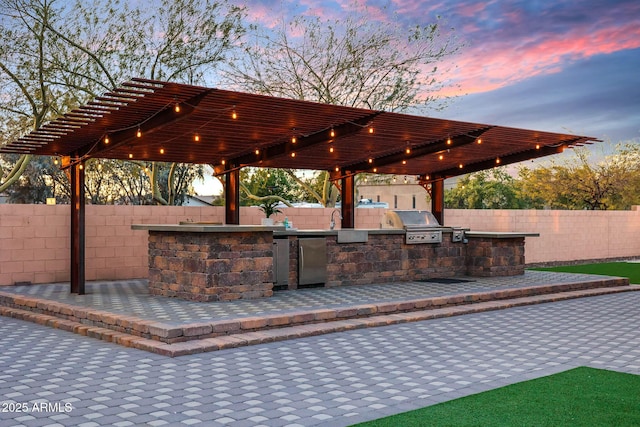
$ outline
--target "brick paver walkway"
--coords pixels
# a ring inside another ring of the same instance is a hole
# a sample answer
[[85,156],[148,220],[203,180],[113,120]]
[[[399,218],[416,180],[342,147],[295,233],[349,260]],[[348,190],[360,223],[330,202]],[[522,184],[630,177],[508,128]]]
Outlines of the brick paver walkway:
[[[382,327],[356,330],[180,357],[173,359],[92,339],[10,318],[0,317],[0,426],[136,426],[140,425],[273,426],[343,426],[436,403],[583,365],[640,374],[640,292],[626,292]],[[47,409],[37,413],[34,408]]]

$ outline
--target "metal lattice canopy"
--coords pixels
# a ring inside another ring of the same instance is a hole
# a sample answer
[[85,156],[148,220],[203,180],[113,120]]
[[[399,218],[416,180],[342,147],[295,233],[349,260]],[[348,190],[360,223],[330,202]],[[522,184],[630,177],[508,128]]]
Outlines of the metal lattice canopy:
[[322,170],[330,171],[334,178],[364,172],[419,176],[423,182],[440,179],[561,152],[564,148],[586,144],[599,140],[588,137],[440,119],[280,98],[160,81],[135,79],[1,148],[0,152],[71,157],[71,163],[93,158],[211,164],[219,173],[246,166]]

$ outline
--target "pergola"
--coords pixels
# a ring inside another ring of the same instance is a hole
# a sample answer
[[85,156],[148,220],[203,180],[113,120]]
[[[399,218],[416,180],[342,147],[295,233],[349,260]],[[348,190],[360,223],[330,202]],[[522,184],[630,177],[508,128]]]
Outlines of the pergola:
[[208,164],[213,166],[216,174],[225,176],[225,223],[239,224],[240,189],[239,170],[248,166],[259,167],[326,170],[342,192],[342,228],[353,228],[355,223],[354,195],[356,173],[368,173],[416,176],[420,184],[431,194],[432,211],[440,223],[444,225],[444,179],[451,177],[562,152],[566,148],[595,142],[596,138],[433,118],[265,96],[183,84],[142,79],[135,79],[1,148],[0,152],[7,153],[59,156],[63,159],[63,167],[70,169],[72,196],[71,292],[84,293],[84,162],[92,158]]

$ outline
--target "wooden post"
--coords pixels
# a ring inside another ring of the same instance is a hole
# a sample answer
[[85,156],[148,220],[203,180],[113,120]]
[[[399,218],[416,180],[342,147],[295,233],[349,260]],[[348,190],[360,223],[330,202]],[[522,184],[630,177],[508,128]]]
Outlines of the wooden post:
[[225,186],[225,223],[227,224],[240,225],[240,217],[239,213],[240,209],[240,169],[234,169],[226,173]]
[[85,205],[84,182],[84,163],[81,162],[70,167],[71,185],[71,254],[70,277],[70,292],[85,295]]
[[342,194],[342,218],[341,227],[344,229],[350,228],[351,229],[355,228],[355,207],[354,203],[355,195],[355,176],[352,174],[348,174],[341,179]]
[[440,225],[444,225],[444,179],[438,179],[432,183],[431,194],[431,211],[432,213],[438,221]]

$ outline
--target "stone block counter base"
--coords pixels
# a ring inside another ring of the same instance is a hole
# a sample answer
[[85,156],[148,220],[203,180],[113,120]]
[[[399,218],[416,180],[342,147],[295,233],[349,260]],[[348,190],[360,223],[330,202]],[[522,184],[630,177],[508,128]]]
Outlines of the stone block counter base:
[[451,241],[451,231],[444,231],[442,243],[405,244],[405,230],[368,230],[366,236],[355,235],[345,239],[336,231],[323,230],[311,231],[286,230],[282,227],[258,226],[175,225],[133,225],[132,229],[149,230],[149,289],[151,294],[202,302],[260,298],[272,296],[274,283],[274,234],[289,241],[289,269],[287,289],[298,289],[298,244],[301,238],[324,237],[327,243],[327,287],[410,281],[465,275],[482,277],[524,275],[524,236],[536,236],[536,233],[504,233],[466,232],[466,243]]
[[[270,227],[177,226],[176,231],[169,230],[159,231],[149,230],[149,288],[150,294],[203,302],[261,298],[271,296],[273,292],[273,231]],[[206,232],[213,227],[215,232]]]

